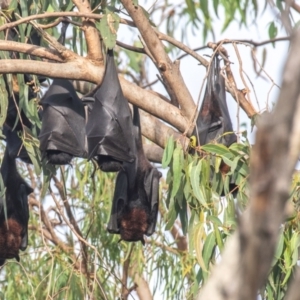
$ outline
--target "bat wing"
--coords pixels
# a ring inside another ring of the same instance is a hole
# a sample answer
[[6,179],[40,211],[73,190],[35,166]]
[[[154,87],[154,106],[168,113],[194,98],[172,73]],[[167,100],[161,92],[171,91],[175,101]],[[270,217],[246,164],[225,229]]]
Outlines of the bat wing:
[[150,203],[150,223],[147,230],[146,235],[149,236],[153,234],[155,230],[157,220],[159,203],[159,180],[161,176],[161,174],[156,168],[152,168],[149,173],[145,176],[144,182],[144,186],[145,190],[148,200]]
[[42,104],[44,108],[42,120],[42,128],[39,136],[40,142],[40,149],[44,152],[47,150],[56,150],[68,153],[78,157],[86,157],[85,140],[85,116],[84,107],[81,101],[78,97],[70,81],[66,80],[55,79],[42,100]]
[[206,88],[204,96],[196,123],[197,129],[196,127],[192,135],[199,136],[200,146],[206,144],[217,136],[217,131],[222,127],[222,123],[220,118],[221,114],[217,100],[213,92],[213,89],[215,77],[215,72],[214,65],[211,65],[208,76]]
[[[208,80],[205,93],[204,99],[202,103],[197,121],[197,128],[193,134],[197,136],[197,131],[199,136],[200,142],[203,145],[220,136],[228,132],[232,132],[233,129],[227,105],[226,101],[225,82],[224,77],[220,73],[220,65],[219,60],[217,56],[215,56],[211,65],[211,68],[208,75]],[[221,143],[227,146],[231,145],[234,142],[236,142],[236,135],[232,133],[222,136]]]
[[109,222],[107,228],[107,230],[111,233],[119,234],[120,232],[119,218],[121,217],[125,207],[127,205],[128,199],[128,179],[127,175],[125,171],[120,171],[118,174],[116,181],[115,188],[115,190],[112,205],[111,213]]
[[28,200],[28,196],[31,192],[27,185],[22,183],[19,187],[18,196],[19,206],[17,209],[21,212],[20,216],[23,227],[22,238],[20,248],[23,252],[27,247],[28,243],[28,223],[29,217]]
[[[216,80],[213,88],[214,90],[214,94],[217,99],[221,112],[222,116],[223,130],[222,134],[229,132],[233,132],[233,129],[231,119],[229,113],[228,107],[226,101],[225,81],[224,77],[220,74],[220,63],[218,57],[215,57],[214,59],[216,63]],[[223,144],[229,147],[231,144],[237,141],[237,136],[233,133],[225,135],[222,138],[222,144]]]
[[9,156],[13,158],[19,158],[23,161],[27,163],[32,163],[26,150],[22,142],[16,131],[12,131],[7,125],[4,125],[3,130],[3,132],[6,137],[7,148],[9,153]]
[[[8,232],[9,236],[15,236],[16,240],[20,239],[20,244],[16,246],[12,244],[7,244],[8,252],[15,253],[12,255],[18,259],[18,249],[24,251],[28,244],[28,221],[29,217],[28,200],[28,195],[33,191],[19,174],[16,167],[15,159],[9,156],[9,150],[6,148],[1,167],[1,173],[4,185],[6,188],[5,198],[6,204],[6,214],[4,211],[4,200],[2,197],[0,202],[1,212],[0,214],[2,222],[6,220],[10,225]],[[10,239],[7,239],[6,242],[9,243]]]
[[117,73],[112,50],[109,50],[107,56],[106,69],[102,84],[94,94],[95,102],[89,116],[86,128],[87,134],[89,154],[89,159],[97,155],[103,155],[110,156],[114,159],[124,162],[132,162],[135,157],[135,153],[132,118],[129,107],[128,102],[123,95]]

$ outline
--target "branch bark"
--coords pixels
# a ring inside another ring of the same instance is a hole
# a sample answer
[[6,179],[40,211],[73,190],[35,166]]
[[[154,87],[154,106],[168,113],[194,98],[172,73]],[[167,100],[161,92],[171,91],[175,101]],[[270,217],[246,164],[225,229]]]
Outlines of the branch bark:
[[163,153],[163,149],[160,147],[154,144],[143,144],[143,146],[144,152],[148,160],[155,163],[161,163],[162,161]]
[[190,93],[185,84],[180,72],[179,67],[179,61],[172,62],[166,53],[164,46],[158,37],[155,31],[151,26],[142,9],[140,6],[135,6],[132,0],[120,0],[136,25],[139,31],[142,36],[145,43],[155,61],[156,66],[160,72],[166,86],[173,92],[174,92],[181,107],[183,115],[190,119],[193,115],[195,110],[195,104]]
[[[87,46],[88,58],[95,61],[99,61],[103,62],[102,48],[99,37],[98,31],[95,25],[95,23],[94,19],[92,19],[84,18],[83,22],[82,23],[82,28],[84,32],[85,37]],[[90,1],[86,0],[72,0],[73,2],[81,13],[91,13]]]

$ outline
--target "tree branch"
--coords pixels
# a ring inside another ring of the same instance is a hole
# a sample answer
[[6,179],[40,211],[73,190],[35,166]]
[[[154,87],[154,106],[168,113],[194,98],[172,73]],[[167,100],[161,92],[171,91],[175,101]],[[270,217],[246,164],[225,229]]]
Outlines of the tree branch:
[[143,144],[143,146],[144,152],[148,160],[155,163],[161,163],[162,161],[163,153],[163,149],[160,147],[154,144]]
[[15,51],[32,55],[45,58],[50,60],[54,60],[58,62],[63,62],[62,58],[56,50],[37,46],[31,44],[27,44],[10,41],[6,41],[0,40],[0,50],[5,51],[11,51],[11,49],[15,49],[12,51]]
[[[102,46],[99,38],[99,34],[97,28],[96,28],[94,19],[90,19],[86,18],[83,20],[82,27],[84,33],[87,46],[88,58],[94,61],[99,61],[103,62]],[[90,1],[86,0],[72,0],[73,2],[81,13],[91,13]]]
[[[93,19],[98,20],[102,19],[103,15],[95,14],[91,13],[73,12],[50,12],[52,13],[47,13],[32,15],[29,16],[21,19],[14,22],[7,23],[1,26],[0,27],[0,31],[2,31],[7,29],[12,28],[24,23],[27,23],[34,20],[41,19],[57,17],[83,17],[89,19]],[[120,19],[120,23],[125,24],[129,26],[135,27],[134,23],[131,21],[123,19]]]
[[143,39],[155,61],[156,66],[160,72],[166,86],[175,93],[178,101],[181,107],[183,115],[185,115],[188,119],[194,115],[195,108],[195,104],[189,91],[186,86],[180,73],[179,66],[179,62],[172,62],[168,56],[165,51],[164,46],[151,26],[143,11],[140,6],[135,6],[131,0],[121,0],[121,2],[133,20],[143,38]]

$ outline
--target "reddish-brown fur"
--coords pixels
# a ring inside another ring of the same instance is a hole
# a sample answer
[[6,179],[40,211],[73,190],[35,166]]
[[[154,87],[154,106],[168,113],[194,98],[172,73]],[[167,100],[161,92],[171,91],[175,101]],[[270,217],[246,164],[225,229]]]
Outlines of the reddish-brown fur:
[[0,226],[0,258],[14,258],[18,257],[19,250],[21,243],[22,239],[21,237],[22,231],[22,227],[16,220],[12,219],[8,219],[7,222],[5,220]]
[[230,166],[227,165],[227,163],[226,165],[222,159],[222,161],[220,165],[220,170],[223,175],[227,174],[230,170]]
[[148,217],[146,211],[142,209],[138,208],[134,208],[129,211],[129,213],[123,215],[122,218],[120,226],[120,232],[122,241],[123,240],[129,241],[133,241],[142,240],[143,236],[146,232],[148,228]]

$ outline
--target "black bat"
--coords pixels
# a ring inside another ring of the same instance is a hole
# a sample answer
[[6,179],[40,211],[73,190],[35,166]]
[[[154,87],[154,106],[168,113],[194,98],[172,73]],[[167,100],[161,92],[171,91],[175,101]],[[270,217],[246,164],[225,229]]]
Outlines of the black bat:
[[151,165],[144,154],[141,135],[139,115],[138,108],[134,107],[134,115],[133,122],[134,126],[135,144],[137,156],[133,162],[124,162],[122,168],[117,176],[110,218],[107,229],[111,233],[121,235],[121,240],[130,241],[141,241],[144,245],[144,233],[148,236],[152,235],[155,230],[158,212],[159,198],[159,181],[161,174],[158,170]]
[[43,107],[42,120],[42,128],[39,136],[40,144],[40,148],[43,158],[47,156],[47,161],[52,164],[56,164],[60,165],[65,164],[69,164],[73,157],[81,157],[86,158],[87,155],[85,137],[86,139],[85,124],[85,112],[83,104],[77,95],[72,83],[68,80],[62,79],[54,79],[53,82],[44,96],[41,101]]
[[[233,143],[237,142],[237,138],[234,133],[226,101],[225,83],[225,79],[220,73],[220,64],[217,54],[213,59],[208,75],[207,84],[204,97],[196,123],[196,127],[191,138],[191,143],[194,148],[197,143],[197,137],[199,137],[200,145],[204,145],[222,136],[218,141],[222,144],[228,147]],[[222,161],[220,168],[221,173],[225,174],[229,172],[230,168]],[[237,190],[235,183],[231,182],[229,185],[229,189],[234,191],[234,195],[236,194]],[[194,149],[190,149],[190,153],[194,153]],[[225,195],[223,189],[221,196]]]
[[[25,126],[32,130],[32,124],[25,114],[23,110],[16,109],[19,104],[19,97],[18,93],[14,93],[14,95],[8,98],[8,105],[7,114],[3,128],[3,132],[6,137],[6,139],[10,146],[9,149],[9,153],[12,158],[18,158],[22,159],[25,163],[31,163],[29,156],[17,132],[23,131],[23,127]],[[36,96],[34,92],[29,88],[28,97],[29,99]],[[8,90],[8,86],[6,81],[7,90]]]
[[8,141],[1,167],[1,173],[4,185],[6,187],[5,196],[5,200],[0,197],[0,266],[4,265],[5,259],[16,258],[19,262],[19,250],[23,251],[27,248],[28,242],[28,221],[29,217],[28,200],[28,195],[33,192],[32,188],[27,184],[17,171],[15,159],[10,157],[9,152],[10,145]]
[[7,144],[9,144],[10,145],[8,149],[9,155],[10,157],[15,158],[19,158],[26,163],[32,163],[30,158],[21,140],[16,131],[11,129],[10,127],[5,124],[4,123],[3,130],[3,134],[5,135]]
[[107,172],[115,172],[120,170],[123,162],[132,162],[135,156],[132,118],[128,102],[124,97],[122,91],[118,77],[112,50],[108,50],[106,61],[106,68],[104,77],[100,86],[93,95],[94,102],[88,117],[86,128],[88,144],[88,159],[95,157],[101,170]]
[[[220,64],[217,55],[214,58],[208,75],[207,84],[203,101],[199,113],[196,123],[196,127],[194,130],[193,135],[198,137],[199,135],[200,145],[204,145],[221,136],[220,143],[221,143],[228,147],[233,143],[237,141],[236,135],[234,133],[226,101],[225,82],[224,77],[220,73]],[[230,134],[222,135],[225,133],[229,133]]]

